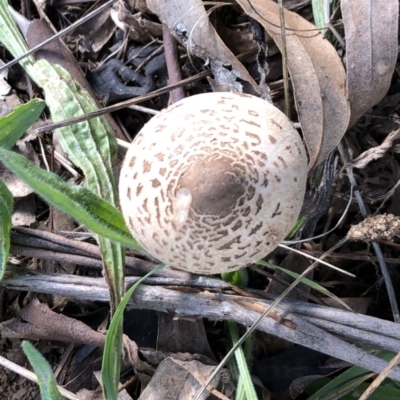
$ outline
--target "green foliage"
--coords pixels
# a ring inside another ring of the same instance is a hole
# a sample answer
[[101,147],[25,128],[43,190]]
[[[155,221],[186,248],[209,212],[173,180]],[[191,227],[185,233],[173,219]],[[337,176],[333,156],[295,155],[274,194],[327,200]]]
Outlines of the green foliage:
[[237,286],[247,286],[248,282],[248,272],[246,268],[243,268],[236,271],[231,272],[221,273],[221,276],[223,280]]
[[8,168],[18,176],[48,202],[73,217],[93,231],[101,235],[106,236],[115,241],[137,249],[141,249],[139,245],[133,239],[125,225],[122,215],[114,206],[97,196],[89,190],[83,187],[70,185],[61,180],[58,176],[42,169],[32,164],[24,157],[13,152],[0,148],[0,161],[4,163]]
[[[18,106],[7,116],[0,117],[0,148],[10,149],[40,115],[46,105],[44,101],[35,99],[25,104]],[[11,217],[13,206],[13,198],[11,193],[5,184],[0,179],[0,280],[4,277],[10,245]]]
[[[26,161],[9,154],[3,153],[2,159],[5,164],[13,164],[15,170],[19,170],[19,176],[24,176],[23,180],[30,181],[31,186],[44,198],[52,204],[78,219],[83,217],[85,225],[94,232],[103,259],[104,271],[109,285],[112,314],[121,300],[124,290],[124,249],[118,242],[138,247],[126,230],[122,217],[115,209],[118,205],[118,198],[112,170],[117,152],[117,144],[112,129],[103,116],[56,130],[61,145],[73,163],[84,172],[87,191],[76,188],[69,188],[52,174],[47,174],[39,169],[29,171],[39,174],[31,178],[20,168],[24,165],[29,166]],[[31,55],[20,62],[30,76],[43,90],[53,121],[59,121],[97,110],[96,104],[89,94],[78,85],[70,74],[59,65],[53,65],[44,60],[36,62]],[[28,47],[9,12],[7,0],[0,0],[0,40],[16,58],[27,52]],[[119,328],[119,334],[114,343],[113,362],[115,388],[118,384],[119,357],[122,347],[122,322]],[[89,192],[99,197],[90,197]],[[104,235],[111,235],[111,240]]]
[[11,214],[13,205],[13,199],[12,195],[5,184],[0,180],[0,280],[3,278],[6,270],[7,259],[10,247]]
[[[131,297],[135,291],[143,281],[155,273],[166,267],[166,264],[162,264],[157,267],[148,273],[137,282],[127,291],[115,312],[107,332],[103,354],[102,367],[102,378],[104,395],[107,400],[117,400],[118,390],[114,383],[119,377],[115,375],[115,371],[113,368],[113,361],[116,355],[114,354],[114,345],[116,338],[119,334],[118,330],[123,321],[123,317],[124,311]],[[120,358],[121,353],[117,354]]]
[[26,341],[22,341],[22,348],[37,376],[39,386],[42,400],[62,400],[63,398],[58,390],[56,381],[51,367],[47,361],[36,349],[32,344]]
[[14,145],[32,124],[37,120],[47,104],[42,100],[34,99],[29,102],[16,107],[8,116],[0,117],[0,147],[11,149]]
[[[326,378],[322,379],[325,384],[321,387],[318,387],[318,380],[305,391],[311,395],[307,400],[332,400],[336,399],[347,400],[353,400],[359,398],[369,385],[365,381],[377,375],[360,367],[353,366],[335,378],[330,380]],[[374,392],[369,398],[373,400],[394,400],[400,398],[400,384],[389,379],[386,379]],[[381,351],[375,355],[388,361],[390,361],[393,357],[392,353]]]
[[[235,352],[235,357],[238,369],[238,382],[237,387],[236,400],[257,400],[257,396],[251,377],[249,369],[250,362],[241,346]],[[235,345],[239,340],[239,334],[237,325],[235,321],[228,321],[228,325],[233,345]],[[252,341],[251,336],[246,342],[246,344],[251,346]],[[247,351],[247,355],[251,355],[251,350]]]
[[312,8],[314,19],[315,25],[319,28],[320,28],[322,33],[324,33],[325,29],[322,29],[326,27],[325,21],[324,4],[325,0],[312,0]]
[[[17,26],[8,9],[9,5],[7,0],[0,0],[0,41],[13,56],[17,57],[23,54],[28,51],[28,47]],[[27,70],[29,74],[32,74],[34,69],[33,64],[34,64],[34,60],[32,56],[28,56],[21,61],[21,65]]]

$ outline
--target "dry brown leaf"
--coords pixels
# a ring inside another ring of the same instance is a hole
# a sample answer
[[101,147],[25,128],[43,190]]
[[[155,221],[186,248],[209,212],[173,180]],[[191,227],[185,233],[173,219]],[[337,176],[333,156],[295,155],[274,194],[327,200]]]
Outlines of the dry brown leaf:
[[[96,53],[102,50],[105,45],[110,39],[115,31],[116,26],[110,15],[110,11],[109,9],[86,22],[82,25],[75,29],[72,35],[74,39],[80,38],[80,48],[82,52]],[[83,16],[88,14],[101,6],[104,2],[100,1],[94,3],[94,5],[87,10]]]
[[[140,396],[139,400],[164,399],[193,399],[203,383],[212,372],[216,366],[211,366],[205,365],[197,361],[193,361],[183,362],[169,357],[161,362],[151,380]],[[224,390],[227,391],[226,395],[232,395],[232,384],[224,370],[214,378],[210,384],[211,388],[216,388],[222,380],[224,384]],[[210,396],[210,392],[204,391],[199,398],[205,400]]]
[[[288,67],[293,85],[296,105],[310,159],[309,165],[310,169],[325,159],[328,154],[337,146],[345,132],[349,122],[350,112],[346,94],[346,77],[343,65],[334,47],[326,40],[322,36],[314,25],[295,13],[285,10],[286,42],[288,61]],[[247,14],[261,23],[274,40],[281,50],[282,46],[279,11],[279,6],[271,0],[236,0]]]
[[[235,91],[242,92],[241,84],[235,78],[239,78],[250,83],[257,94],[261,93],[258,85],[250,75],[244,66],[240,63],[223,42],[220,38],[209,20],[204,7],[204,3],[200,0],[177,0],[173,1],[163,0],[148,0],[147,3],[150,10],[157,15],[162,22],[169,27],[172,34],[182,43],[188,48],[188,52],[197,56],[210,63],[212,69],[218,85],[222,87],[227,91]],[[227,65],[233,68],[231,70],[226,68]]]
[[383,98],[389,89],[397,58],[398,48],[398,28],[399,6],[398,0],[341,0],[341,6],[346,38],[346,58],[348,81],[347,80],[348,96],[351,107],[351,115],[350,126]]

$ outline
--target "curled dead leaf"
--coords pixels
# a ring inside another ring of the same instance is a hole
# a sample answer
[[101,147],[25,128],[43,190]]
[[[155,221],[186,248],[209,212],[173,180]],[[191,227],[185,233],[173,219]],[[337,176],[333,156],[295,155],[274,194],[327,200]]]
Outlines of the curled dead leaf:
[[398,28],[399,6],[398,0],[341,0],[341,8],[346,38],[346,53],[348,98],[351,106],[351,114],[350,127],[371,108],[383,98],[389,89],[398,54]]
[[220,85],[224,86],[224,91],[242,91],[241,84],[236,80],[239,78],[250,83],[256,93],[260,94],[260,89],[258,85],[250,75],[246,69],[231,52],[221,39],[209,20],[204,4],[201,0],[176,0],[172,2],[163,0],[148,0],[147,3],[150,10],[157,15],[162,22],[169,27],[170,31],[176,38],[180,42],[188,48],[188,52],[197,56],[210,63],[215,77],[223,79]]
[[[338,145],[348,126],[350,111],[346,91],[346,78],[345,71],[339,56],[334,48],[319,32],[315,26],[297,14],[285,10],[286,42],[288,67],[292,80],[296,105],[303,132],[304,137],[309,153],[309,168],[313,167],[325,159],[328,154]],[[261,23],[274,40],[282,51],[282,42],[278,4],[270,0],[239,0],[237,1],[248,15]]]

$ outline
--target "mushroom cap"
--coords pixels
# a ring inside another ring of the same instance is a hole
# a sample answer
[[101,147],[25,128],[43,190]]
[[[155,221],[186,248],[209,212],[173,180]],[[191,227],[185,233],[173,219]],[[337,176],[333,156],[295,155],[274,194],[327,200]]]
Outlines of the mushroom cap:
[[288,118],[273,105],[259,98],[245,94],[215,92],[193,96],[175,103],[151,119],[136,136],[127,153],[122,167],[119,185],[121,208],[128,227],[134,237],[151,255],[175,268],[197,273],[212,274],[237,270],[264,257],[278,246],[293,226],[300,212],[306,187],[307,165],[306,151],[300,136]]

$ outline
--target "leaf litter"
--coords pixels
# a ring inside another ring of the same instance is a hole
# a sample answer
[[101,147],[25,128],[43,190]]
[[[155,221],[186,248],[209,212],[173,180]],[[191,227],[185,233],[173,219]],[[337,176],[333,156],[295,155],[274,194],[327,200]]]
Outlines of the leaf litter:
[[[346,63],[353,62],[358,64],[351,72],[348,66],[347,91],[345,70],[335,48],[315,30],[315,26],[299,15],[285,11],[286,42],[288,55],[289,70],[294,92],[294,98],[303,134],[310,153],[310,169],[314,169],[337,145],[346,131],[350,117],[349,100],[351,107],[351,125],[382,98],[388,90],[393,73],[395,54],[397,57],[397,30],[388,29],[385,34],[384,26],[393,27],[393,21],[397,21],[396,6],[392,10],[389,23],[383,8],[377,4],[377,9],[370,9],[369,18],[377,17],[376,24],[367,27],[361,15],[350,15],[350,25],[346,8],[350,2],[342,1],[342,10],[347,43]],[[189,51],[195,49],[190,57],[198,55],[203,51],[203,56],[210,54],[215,58],[204,57],[205,62],[209,61],[215,71],[224,71],[220,76],[224,87],[248,90],[249,85],[238,84],[239,80],[248,82],[254,91],[260,91],[257,80],[246,70],[247,65],[240,63],[234,54],[227,52],[215,29],[204,16],[205,11],[201,2],[178,2],[182,10],[166,18],[164,14],[173,14],[171,2],[158,1],[154,12],[167,23],[170,29],[180,31],[176,35]],[[250,3],[244,0],[237,1],[246,13],[263,25],[279,47],[282,47],[279,13],[279,8],[274,2],[254,0]],[[396,138],[392,136],[381,140],[382,146],[362,155],[367,156],[368,164],[356,164],[369,174],[368,169],[375,165],[378,155],[380,163],[386,162]],[[190,23],[194,47],[189,46],[185,31],[179,23],[182,19],[187,22],[188,14],[194,18]],[[367,49],[372,48],[373,57],[369,59],[360,57],[360,49],[351,48],[362,42]],[[358,27],[357,34],[362,35],[362,40],[351,36],[351,23]],[[357,74],[361,66],[372,65],[367,74]],[[371,44],[367,39],[375,35],[385,45],[379,46],[376,41]],[[353,11],[368,2],[362,1],[354,1]],[[388,57],[383,62],[383,69],[379,61],[385,51]],[[365,98],[359,99],[357,95],[358,87],[361,93],[365,93]],[[336,204],[336,213],[340,212],[341,207]],[[200,27],[196,36],[196,23]],[[394,2],[384,2],[392,7]],[[366,82],[373,82],[370,88]],[[385,40],[390,32],[389,41]],[[198,13],[192,12],[197,7]],[[378,60],[374,65],[373,60]],[[167,371],[164,377],[168,377]]]

